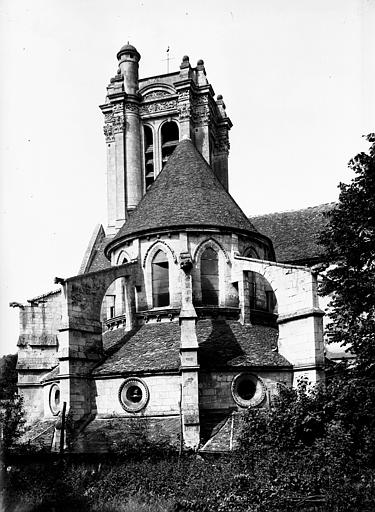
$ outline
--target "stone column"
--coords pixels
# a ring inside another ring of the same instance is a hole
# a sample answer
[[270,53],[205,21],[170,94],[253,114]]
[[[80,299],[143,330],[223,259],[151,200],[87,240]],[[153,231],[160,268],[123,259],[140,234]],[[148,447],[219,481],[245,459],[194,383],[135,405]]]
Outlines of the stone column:
[[216,141],[212,164],[213,170],[227,191],[228,191],[228,159],[230,146],[229,139],[229,131],[232,126],[232,124],[225,111],[225,106],[222,95],[218,95],[217,98],[216,103],[219,116],[217,124]]
[[139,102],[136,96],[132,97],[128,96],[125,105],[125,156],[126,178],[126,208],[127,212],[133,210],[138,204],[142,196],[142,174],[141,151],[141,131],[139,111]]
[[192,267],[192,259],[189,253],[181,253],[180,258],[180,266],[182,270],[182,297],[181,310],[179,319],[181,328],[180,352],[181,364],[182,395],[181,399],[183,440],[184,446],[195,450],[199,448],[200,437],[199,406],[198,371],[199,367],[197,358],[198,352],[198,344],[196,330],[196,322],[197,316],[192,301],[192,279],[190,274]]
[[128,331],[132,330],[135,325],[135,287],[132,279],[126,276],[125,281],[125,305],[126,323],[125,330]]
[[250,285],[249,281],[248,272],[243,271],[240,278],[238,282],[239,302],[240,307],[241,311],[240,315],[241,323],[246,324],[251,324],[250,303]]

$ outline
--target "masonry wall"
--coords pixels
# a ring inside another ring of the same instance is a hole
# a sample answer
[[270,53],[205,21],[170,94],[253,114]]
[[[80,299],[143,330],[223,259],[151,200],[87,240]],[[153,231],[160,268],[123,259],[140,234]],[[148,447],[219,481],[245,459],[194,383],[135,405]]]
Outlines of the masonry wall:
[[113,254],[112,265],[118,265],[125,257],[130,261],[136,259],[140,262],[143,273],[143,280],[137,288],[137,311],[143,311],[153,308],[152,295],[152,273],[151,262],[156,252],[161,249],[167,256],[169,264],[170,306],[178,309],[181,305],[181,272],[179,266],[179,254],[188,252],[192,255],[194,267],[192,271],[193,289],[193,299],[195,305],[201,305],[200,260],[200,256],[204,249],[210,246],[217,251],[219,259],[219,270],[220,290],[219,305],[227,307],[238,307],[239,303],[237,287],[232,283],[232,259],[234,254],[241,253],[251,248],[256,251],[259,257],[263,257],[270,252],[266,246],[255,238],[234,235],[214,229],[206,232],[200,230],[199,232],[189,231],[177,233],[172,232],[161,235],[150,235],[137,240],[126,242]]
[[234,372],[221,372],[199,373],[199,402],[201,410],[210,410],[227,409],[232,408],[238,410],[243,410],[236,403],[233,398],[231,390],[231,385],[235,376],[243,372],[250,373],[262,379],[266,387],[268,396],[274,396],[277,392],[277,384],[279,383],[288,386],[292,386],[292,371],[254,371],[245,369]]
[[24,398],[24,405],[27,421],[31,423],[44,415],[42,387],[39,380],[58,364],[58,358],[57,354],[59,341],[58,332],[61,322],[62,299],[59,291],[41,297],[20,310],[20,334],[18,342],[18,361],[17,365],[18,375],[18,386],[20,395]]
[[125,378],[95,379],[96,399],[97,413],[98,417],[109,417],[124,416],[128,417],[145,416],[157,416],[180,415],[180,403],[181,391],[180,387],[181,379],[179,375],[156,375],[152,376],[140,376],[149,389],[149,400],[145,408],[141,411],[137,413],[131,413],[124,410],[119,399],[119,389]]

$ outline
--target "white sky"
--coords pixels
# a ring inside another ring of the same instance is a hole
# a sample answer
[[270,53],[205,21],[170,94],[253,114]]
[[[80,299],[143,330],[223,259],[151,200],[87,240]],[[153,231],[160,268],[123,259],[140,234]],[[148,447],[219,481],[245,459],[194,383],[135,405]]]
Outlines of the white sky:
[[166,48],[171,47],[170,71],[177,70],[183,55],[188,54],[193,67],[200,58],[204,59],[208,78],[217,94],[223,94],[228,113],[234,125],[231,131],[230,192],[248,215],[307,207],[338,199],[337,183],[352,179],[345,164],[359,151],[367,148],[360,136],[375,130],[375,38],[375,0],[191,0],[187,1],[71,0],[0,0],[0,182],[1,286],[0,291],[1,353],[15,352],[18,333],[18,310],[9,309],[9,301],[22,301],[55,288],[53,276],[68,277],[76,274],[93,229],[98,222],[106,223],[106,148],[102,130],[103,120],[98,105],[104,102],[107,84],[117,69],[116,52],[128,40],[141,52],[140,77],[166,72]]

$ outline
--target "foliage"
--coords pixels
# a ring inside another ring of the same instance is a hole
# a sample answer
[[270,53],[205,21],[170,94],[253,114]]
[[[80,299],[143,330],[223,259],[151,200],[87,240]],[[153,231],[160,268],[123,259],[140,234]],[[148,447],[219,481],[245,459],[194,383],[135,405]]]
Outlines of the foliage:
[[359,374],[375,378],[375,212],[375,134],[371,134],[366,137],[371,144],[368,154],[360,153],[349,162],[350,168],[356,175],[350,184],[339,183],[340,193],[338,205],[328,214],[330,222],[321,237],[321,243],[325,246],[328,269],[323,279],[321,293],[332,296],[330,317],[331,322],[328,328],[331,341],[342,343],[354,353]]
[[12,399],[4,400],[0,401],[0,422],[2,430],[3,441],[3,447],[6,452],[12,446],[22,434],[22,427],[25,422],[24,416],[23,401],[22,396],[14,395]]
[[[374,500],[375,482],[373,470],[375,466],[375,382],[359,378],[350,371],[339,377],[332,378],[326,387],[318,386],[313,387],[304,379],[299,381],[297,389],[280,389],[280,395],[274,401],[269,409],[249,409],[244,416],[241,440],[241,446],[247,471],[252,468],[257,472],[267,462],[272,477],[270,482],[264,475],[262,489],[264,494],[277,488],[278,493],[293,499],[296,493],[303,495],[323,495],[326,501],[325,510],[371,510],[375,504]],[[270,509],[275,501],[273,497],[269,505]]]
[[17,354],[9,354],[0,358],[0,400],[12,399],[14,395],[17,391],[17,372],[16,368],[17,360]]

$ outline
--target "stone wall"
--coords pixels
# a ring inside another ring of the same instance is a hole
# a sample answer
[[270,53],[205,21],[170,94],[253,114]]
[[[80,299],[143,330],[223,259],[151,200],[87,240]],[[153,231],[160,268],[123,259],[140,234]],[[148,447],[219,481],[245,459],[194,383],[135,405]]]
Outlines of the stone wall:
[[125,378],[95,379],[96,399],[97,411],[98,417],[108,417],[125,416],[129,417],[140,416],[180,415],[180,405],[181,391],[180,387],[181,379],[179,375],[155,375],[153,376],[141,376],[142,380],[148,388],[149,392],[149,400],[145,408],[138,413],[132,413],[125,411],[120,402],[119,397],[119,389]]
[[292,371],[261,371],[248,369],[244,369],[233,372],[220,372],[200,373],[199,378],[199,400],[201,410],[236,409],[241,410],[234,400],[231,391],[231,385],[235,376],[243,372],[250,373],[261,378],[267,389],[267,394],[264,403],[267,403],[267,396],[271,396],[277,393],[277,384],[279,383],[288,386],[292,385]]
[[19,394],[24,398],[24,405],[28,422],[32,422],[43,416],[43,394],[40,379],[59,363],[57,353],[59,340],[58,334],[61,323],[62,307],[62,297],[61,292],[57,291],[37,298],[31,301],[20,310],[20,334],[18,342],[18,361],[17,365]]
[[164,251],[167,256],[169,264],[170,298],[170,305],[177,308],[181,307],[181,274],[179,266],[179,254],[189,252],[193,258],[192,280],[193,286],[193,298],[195,306],[201,304],[200,257],[204,249],[210,246],[218,252],[219,262],[219,285],[220,289],[219,306],[238,307],[239,302],[237,287],[233,284],[232,273],[232,263],[234,255],[253,248],[262,257],[269,253],[269,248],[255,238],[251,239],[247,237],[224,233],[219,230],[211,230],[204,234],[204,230],[177,233],[169,233],[162,236],[152,235],[126,243],[113,253],[112,260],[112,265],[117,265],[125,256],[130,261],[136,259],[140,262],[143,273],[143,281],[144,285],[140,284],[137,289],[137,311],[143,311],[152,308],[152,274],[151,265],[152,259],[158,250]]

